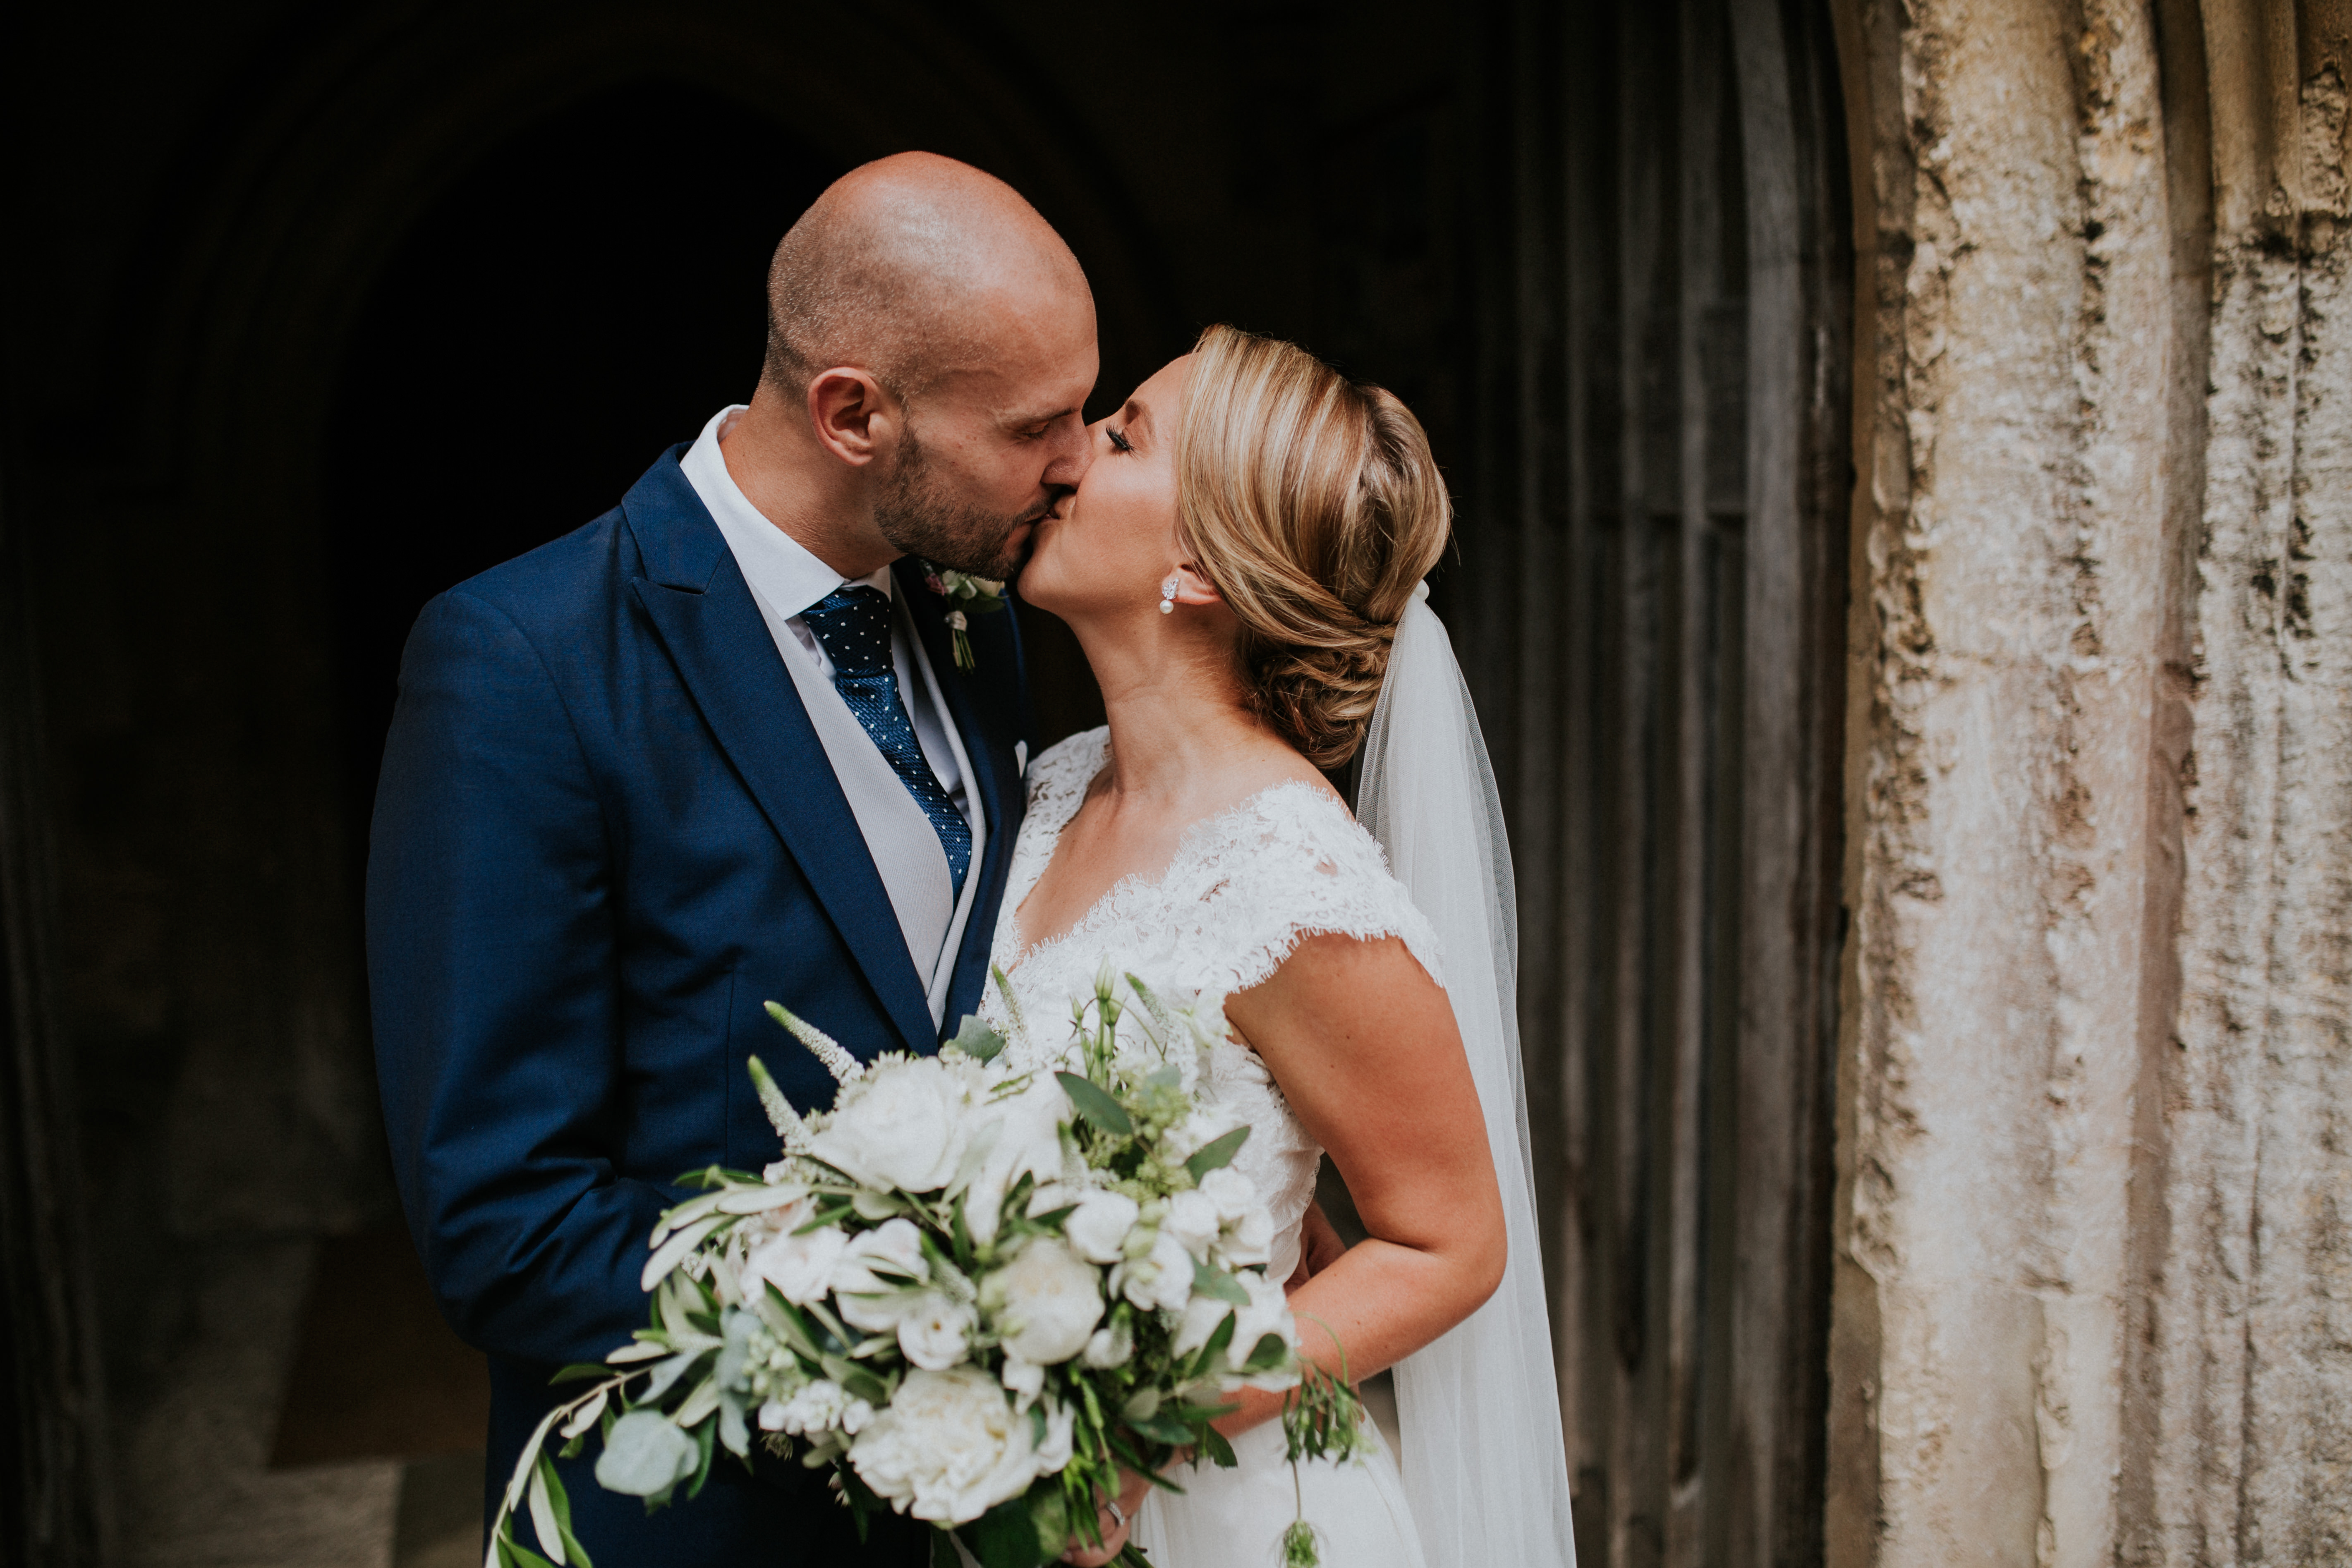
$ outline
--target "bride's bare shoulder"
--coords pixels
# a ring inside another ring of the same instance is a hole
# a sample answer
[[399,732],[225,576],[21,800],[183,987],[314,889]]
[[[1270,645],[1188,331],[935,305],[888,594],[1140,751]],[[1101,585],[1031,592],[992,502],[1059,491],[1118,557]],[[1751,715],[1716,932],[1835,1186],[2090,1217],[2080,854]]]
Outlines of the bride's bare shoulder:
[[1254,748],[1235,757],[1221,772],[1219,794],[1223,797],[1221,805],[1225,810],[1297,784],[1344,816],[1349,815],[1345,798],[1331,786],[1325,774],[1295,750],[1279,743]]

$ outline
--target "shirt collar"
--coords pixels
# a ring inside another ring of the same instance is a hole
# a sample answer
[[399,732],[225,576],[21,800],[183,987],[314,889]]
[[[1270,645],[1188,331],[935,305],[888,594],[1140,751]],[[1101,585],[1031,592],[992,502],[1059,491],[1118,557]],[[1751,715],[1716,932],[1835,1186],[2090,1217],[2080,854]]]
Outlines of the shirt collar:
[[714,415],[680,463],[683,472],[719,529],[748,584],[778,616],[787,619],[804,614],[837,588],[854,581],[891,595],[894,576],[887,564],[865,579],[846,580],[753,507],[729,471],[719,442],[745,405],[734,405]]

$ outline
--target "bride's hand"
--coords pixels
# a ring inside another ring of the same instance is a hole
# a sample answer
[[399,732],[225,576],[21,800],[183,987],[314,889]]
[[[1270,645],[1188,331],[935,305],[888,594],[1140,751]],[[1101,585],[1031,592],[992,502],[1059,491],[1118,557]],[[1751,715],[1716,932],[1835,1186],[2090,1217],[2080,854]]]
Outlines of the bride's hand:
[[1102,1540],[1098,1546],[1076,1535],[1060,1560],[1075,1568],[1102,1568],[1118,1557],[1128,1543],[1136,1514],[1151,1485],[1145,1478],[1122,1469],[1122,1489],[1118,1499],[1106,1502],[1098,1513],[1097,1524]]

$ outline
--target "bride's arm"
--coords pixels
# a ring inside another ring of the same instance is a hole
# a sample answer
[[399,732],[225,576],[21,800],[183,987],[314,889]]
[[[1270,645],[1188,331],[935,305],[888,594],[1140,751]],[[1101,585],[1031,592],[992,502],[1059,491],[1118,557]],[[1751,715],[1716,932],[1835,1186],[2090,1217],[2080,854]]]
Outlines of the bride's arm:
[[[1447,996],[1396,938],[1374,941],[1328,935],[1306,939],[1270,979],[1227,1000],[1226,1016],[1265,1059],[1295,1115],[1330,1155],[1354,1197],[1368,1237],[1289,1297],[1300,1331],[1301,1351],[1335,1373],[1339,1370],[1337,1334],[1351,1381],[1380,1372],[1434,1340],[1481,1306],[1502,1279],[1506,1252],[1503,1211],[1481,1109]],[[1230,1435],[1278,1415],[1283,1396],[1244,1390],[1241,1410],[1215,1424]]]

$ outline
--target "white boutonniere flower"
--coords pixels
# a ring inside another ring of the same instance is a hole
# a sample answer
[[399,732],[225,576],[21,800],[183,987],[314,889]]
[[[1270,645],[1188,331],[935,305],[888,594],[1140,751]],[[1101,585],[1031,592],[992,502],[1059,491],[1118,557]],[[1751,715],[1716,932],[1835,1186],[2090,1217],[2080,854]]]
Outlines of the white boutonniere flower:
[[925,563],[925,584],[930,590],[947,599],[950,606],[946,619],[951,632],[954,662],[959,669],[968,674],[977,669],[968,636],[970,615],[997,613],[1004,608],[1004,583]]

